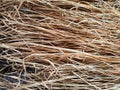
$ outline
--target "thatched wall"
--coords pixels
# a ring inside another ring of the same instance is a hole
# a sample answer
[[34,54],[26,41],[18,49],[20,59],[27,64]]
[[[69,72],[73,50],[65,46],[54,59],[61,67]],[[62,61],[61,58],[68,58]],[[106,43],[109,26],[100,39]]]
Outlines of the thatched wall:
[[0,89],[11,90],[119,90],[120,88],[120,0],[105,0],[107,1],[99,0],[1,0],[0,3]]

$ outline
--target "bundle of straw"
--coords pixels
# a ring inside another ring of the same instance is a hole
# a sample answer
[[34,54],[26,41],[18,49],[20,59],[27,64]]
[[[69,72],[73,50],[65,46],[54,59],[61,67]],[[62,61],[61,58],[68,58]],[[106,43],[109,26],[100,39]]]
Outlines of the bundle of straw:
[[11,90],[119,90],[120,88],[120,1],[105,0],[1,0],[0,3],[0,89]]

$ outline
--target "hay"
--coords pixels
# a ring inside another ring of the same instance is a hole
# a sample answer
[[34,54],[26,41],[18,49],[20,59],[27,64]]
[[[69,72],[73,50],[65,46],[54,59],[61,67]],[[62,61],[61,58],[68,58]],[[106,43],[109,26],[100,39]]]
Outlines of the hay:
[[0,85],[1,89],[9,90],[119,90],[120,88],[120,26],[120,0],[104,0],[106,1],[100,0],[1,0],[0,3]]

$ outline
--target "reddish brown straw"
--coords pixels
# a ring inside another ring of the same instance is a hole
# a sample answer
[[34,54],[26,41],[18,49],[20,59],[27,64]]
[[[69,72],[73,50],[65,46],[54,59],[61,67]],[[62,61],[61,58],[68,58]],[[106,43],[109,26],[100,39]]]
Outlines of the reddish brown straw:
[[0,88],[6,88],[12,90],[119,90],[120,88],[120,0],[59,0],[4,0],[0,2]]

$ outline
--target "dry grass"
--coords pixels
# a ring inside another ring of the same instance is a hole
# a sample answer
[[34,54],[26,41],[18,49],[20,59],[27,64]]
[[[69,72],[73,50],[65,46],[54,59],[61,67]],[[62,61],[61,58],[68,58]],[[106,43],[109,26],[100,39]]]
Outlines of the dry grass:
[[1,89],[18,90],[120,90],[120,0],[105,0],[107,1],[99,0],[4,0],[0,2],[0,85]]

